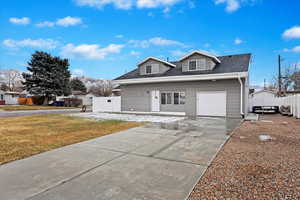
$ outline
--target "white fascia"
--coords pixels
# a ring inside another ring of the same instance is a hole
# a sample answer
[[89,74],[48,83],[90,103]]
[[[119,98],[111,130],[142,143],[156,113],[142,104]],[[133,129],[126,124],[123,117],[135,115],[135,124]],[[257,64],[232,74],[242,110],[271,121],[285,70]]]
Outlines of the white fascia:
[[172,76],[159,77],[139,78],[129,79],[115,80],[112,82],[119,84],[130,84],[149,83],[169,82],[179,82],[190,81],[207,80],[211,80],[230,79],[235,79],[248,77],[248,72],[236,72],[232,73],[228,73],[212,74],[190,75]]
[[169,62],[162,60],[158,58],[152,57],[147,57],[147,58],[137,64],[138,66],[146,62],[151,59],[165,64],[173,67],[175,67],[177,66]]

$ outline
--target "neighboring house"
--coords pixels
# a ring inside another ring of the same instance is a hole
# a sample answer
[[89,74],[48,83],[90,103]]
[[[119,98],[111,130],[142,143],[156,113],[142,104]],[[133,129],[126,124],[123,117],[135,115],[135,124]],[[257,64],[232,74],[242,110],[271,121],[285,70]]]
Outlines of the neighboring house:
[[299,94],[300,94],[300,90],[295,90],[297,91],[287,91],[286,90],[285,95],[288,96]]
[[248,100],[249,86],[248,71],[251,58],[251,54],[243,54],[217,57],[206,52],[202,51],[194,51],[173,62],[169,62],[153,57],[149,57],[139,63],[136,69],[119,77],[113,81],[119,85],[122,92],[121,97],[121,111],[160,112],[181,112],[188,116],[210,116],[233,117],[244,117],[248,110]]
[[6,104],[5,103],[4,97],[5,93],[5,92],[1,90],[0,91],[0,105]]
[[18,98],[20,94],[19,92],[5,91],[0,90],[0,100],[4,100],[5,102],[5,104],[18,104]]
[[74,98],[80,99],[82,100],[82,104],[85,105],[92,105],[93,96],[94,98],[95,96],[95,95],[91,93],[88,93],[80,91],[72,91],[72,93],[71,97],[76,97]]
[[[271,107],[276,107],[280,106],[281,100],[280,102],[280,98],[277,97],[277,93],[275,91],[265,90],[260,90],[249,95],[249,111],[254,112],[253,107],[266,107],[269,109],[270,106]],[[259,109],[261,108],[257,108]],[[270,109],[272,110],[271,108]],[[275,108],[273,109],[274,110]]]
[[121,90],[119,85],[115,87],[112,89],[112,96],[121,96]]

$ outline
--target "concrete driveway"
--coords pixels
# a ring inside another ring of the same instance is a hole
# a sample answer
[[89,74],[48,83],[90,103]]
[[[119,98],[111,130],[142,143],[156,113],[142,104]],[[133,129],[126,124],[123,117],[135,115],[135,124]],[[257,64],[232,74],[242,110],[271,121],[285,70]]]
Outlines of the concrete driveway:
[[12,200],[16,199],[51,200],[60,200],[64,199],[75,200],[83,199],[124,200],[154,199],[161,200],[182,200],[187,198],[190,192],[212,160],[222,145],[228,138],[228,133],[239,124],[240,120],[235,120],[211,118],[200,118],[196,120],[188,119],[171,123],[158,123],[132,129],[76,144],[57,149],[0,166],[0,189],[1,199]]

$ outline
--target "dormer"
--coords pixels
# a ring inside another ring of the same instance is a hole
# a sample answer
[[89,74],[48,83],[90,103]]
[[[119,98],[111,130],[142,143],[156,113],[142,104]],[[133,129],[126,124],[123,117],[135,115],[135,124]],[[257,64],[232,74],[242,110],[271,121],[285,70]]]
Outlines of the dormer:
[[182,70],[183,72],[196,71],[208,71],[213,70],[216,65],[217,64],[222,62],[215,56],[207,52],[203,51],[194,51],[184,56],[179,60],[182,64]]
[[140,72],[140,75],[148,75],[164,73],[165,72],[171,68],[173,68],[177,66],[169,62],[153,57],[149,57],[142,61],[143,62],[138,63],[138,67]]

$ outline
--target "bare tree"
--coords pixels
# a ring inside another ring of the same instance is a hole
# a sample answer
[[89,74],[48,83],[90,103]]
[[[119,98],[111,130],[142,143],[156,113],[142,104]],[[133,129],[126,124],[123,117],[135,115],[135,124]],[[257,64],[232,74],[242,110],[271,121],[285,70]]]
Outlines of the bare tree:
[[96,83],[90,87],[89,92],[95,94],[97,96],[111,96],[112,94],[113,85],[112,85],[111,81],[105,81],[107,82],[100,83]]
[[19,88],[22,87],[22,82],[23,78],[21,72],[18,70],[12,69],[9,69],[5,70],[1,70],[0,73],[1,78],[1,82],[5,83],[8,87],[10,91],[14,91]]
[[[294,90],[300,90],[300,63],[298,63],[284,69],[284,71],[281,80],[281,84],[283,92]],[[271,83],[269,87],[273,89],[278,89],[278,76],[273,76]]]

